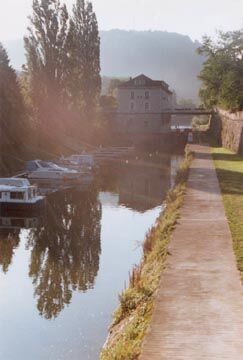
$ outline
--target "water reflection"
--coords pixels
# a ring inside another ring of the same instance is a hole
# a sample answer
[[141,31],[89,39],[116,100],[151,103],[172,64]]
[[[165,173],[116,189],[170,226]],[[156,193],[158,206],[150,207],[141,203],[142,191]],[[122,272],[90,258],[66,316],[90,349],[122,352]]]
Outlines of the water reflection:
[[173,178],[181,158],[140,155],[121,163],[103,164],[93,183],[81,184],[76,188],[67,184],[39,183],[40,191],[46,195],[46,205],[41,214],[20,215],[16,214],[0,215],[0,291],[6,295],[0,299],[0,325],[3,323],[0,344],[0,358],[7,359],[23,358],[28,359],[97,359],[100,348],[105,340],[106,332],[111,320],[111,315],[117,305],[117,294],[121,292],[128,277],[128,271],[140,259],[141,251],[136,244],[142,242],[147,231],[154,223],[160,212],[166,192],[173,182]]
[[143,212],[161,205],[171,184],[171,157],[167,156],[158,156],[154,155],[149,158],[142,157],[129,160],[119,164],[110,163],[103,166],[101,176],[101,185],[102,191],[118,193],[119,198],[118,203],[119,204],[139,212]]
[[7,229],[1,229],[0,232],[0,265],[4,273],[7,273],[8,270],[13,258],[15,250],[19,245],[20,241],[20,237],[19,236],[20,230],[18,229],[9,230]]
[[165,172],[162,173],[161,167],[151,167],[149,163],[141,164],[131,165],[127,164],[127,166],[123,168],[119,180],[120,204],[125,205],[125,206],[138,211],[143,212],[158,206],[161,204],[169,187],[170,181],[170,176],[169,169]]
[[20,242],[20,235],[21,229],[29,229],[37,226],[40,222],[40,218],[36,217],[31,217],[31,215],[23,217],[20,217],[19,214],[12,211],[11,214],[12,215],[1,212],[0,215],[0,264],[4,273],[8,271],[14,255],[15,251],[18,247]]
[[62,192],[54,193],[48,196],[48,201],[45,222],[45,227],[41,226],[31,230],[28,241],[28,247],[31,251],[31,258],[29,270],[29,274],[32,279],[35,290],[35,296],[37,299],[37,307],[41,315],[48,319],[55,318],[60,313],[64,306],[70,304],[72,296],[72,292],[76,290],[85,291],[93,287],[95,279],[99,269],[99,258],[101,250],[100,239],[101,204],[97,199],[97,190],[93,188],[85,192],[73,189]]

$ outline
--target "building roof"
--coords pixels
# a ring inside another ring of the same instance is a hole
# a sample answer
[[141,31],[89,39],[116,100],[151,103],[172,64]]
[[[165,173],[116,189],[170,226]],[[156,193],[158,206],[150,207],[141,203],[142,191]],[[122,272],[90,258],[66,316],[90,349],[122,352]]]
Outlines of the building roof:
[[120,89],[125,89],[140,88],[144,88],[149,87],[147,88],[155,87],[159,87],[164,89],[167,93],[171,94],[173,93],[169,90],[169,86],[166,82],[158,80],[153,80],[143,74],[140,75],[134,78],[130,78],[130,80],[121,84],[121,85],[117,87]]

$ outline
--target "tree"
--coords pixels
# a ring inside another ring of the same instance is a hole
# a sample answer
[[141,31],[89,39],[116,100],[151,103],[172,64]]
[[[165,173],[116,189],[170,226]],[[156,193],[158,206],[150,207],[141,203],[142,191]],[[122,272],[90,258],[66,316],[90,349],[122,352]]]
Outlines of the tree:
[[84,0],[76,0],[76,3],[73,8],[73,16],[70,22],[68,41],[68,51],[71,64],[70,70],[72,82],[70,88],[70,92],[75,108],[83,113],[83,121],[90,121],[90,115],[92,115],[97,105],[101,89],[100,66],[100,40],[97,20],[91,2]]
[[202,46],[198,49],[198,53],[206,55],[207,59],[199,76],[203,83],[202,87],[200,90],[200,96],[205,106],[210,107],[218,105],[232,111],[243,110],[243,28],[242,30],[224,33],[219,31],[217,42],[213,42],[211,38],[207,37],[203,38]]
[[30,18],[30,25],[28,28],[29,36],[24,38],[27,61],[24,71],[30,94],[30,96],[39,126],[39,130],[46,136],[55,131],[55,136],[59,135],[56,130],[61,128],[60,135],[62,135],[62,131],[66,126],[65,110],[66,91],[66,87],[65,83],[66,77],[67,54],[65,50],[68,30],[68,13],[65,5],[61,5],[59,0],[33,0],[33,14]]
[[113,78],[111,79],[110,80],[110,81],[108,89],[108,95],[115,97],[116,97],[116,93],[118,86],[125,82],[126,81],[130,80],[128,79],[121,79],[117,78]]
[[20,144],[24,142],[24,127],[23,123],[24,121],[25,111],[22,97],[16,73],[10,65],[10,63],[7,52],[0,42],[0,132],[1,144],[3,147],[3,144],[11,147],[16,150],[16,145],[18,148]]
[[30,95],[26,97],[31,99],[31,106],[38,122],[39,131],[43,139],[48,138],[52,144],[57,139],[60,144],[66,134],[78,137],[85,134],[85,127],[89,127],[99,97],[101,84],[100,77],[100,43],[97,20],[91,3],[83,0],[78,0],[73,8],[73,18],[69,18],[66,6],[61,4],[60,0],[33,0],[33,14],[30,18],[29,36],[25,38],[25,45],[27,60],[23,81],[28,90]]

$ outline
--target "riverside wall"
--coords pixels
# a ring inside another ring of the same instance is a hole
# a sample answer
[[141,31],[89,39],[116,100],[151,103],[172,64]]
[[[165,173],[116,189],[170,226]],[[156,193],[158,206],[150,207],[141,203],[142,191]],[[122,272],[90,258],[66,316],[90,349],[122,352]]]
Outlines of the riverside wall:
[[210,131],[217,140],[219,144],[228,149],[236,153],[243,155],[243,111],[239,112],[233,113],[219,109],[212,115]]

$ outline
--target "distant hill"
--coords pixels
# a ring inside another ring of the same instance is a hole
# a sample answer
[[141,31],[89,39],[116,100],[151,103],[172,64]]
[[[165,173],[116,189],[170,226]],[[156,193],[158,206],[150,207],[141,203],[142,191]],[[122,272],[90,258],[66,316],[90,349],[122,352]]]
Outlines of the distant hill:
[[[143,73],[152,78],[164,80],[177,92],[178,98],[190,98],[196,101],[200,84],[197,78],[204,59],[196,54],[196,50],[200,44],[192,41],[189,37],[180,34],[163,31],[135,31],[111,30],[101,32],[101,61],[102,75],[110,77],[125,77],[134,76]],[[25,60],[23,46],[23,41],[17,40],[5,44],[7,48],[14,67],[20,69]]]
[[153,32],[149,31],[129,31],[114,30],[101,33],[101,55],[102,73],[108,76],[122,76],[120,77],[134,76],[143,73],[154,79],[164,79],[171,87],[176,90],[178,97],[185,98],[197,99],[198,91],[200,84],[197,78],[204,59],[196,54],[196,50],[200,44],[192,41],[189,37],[180,34],[158,31]]

